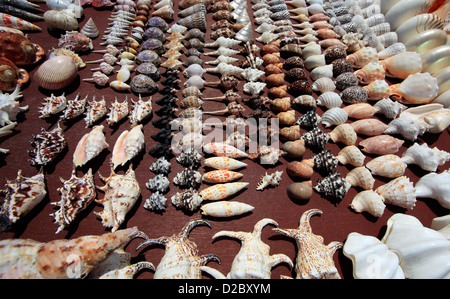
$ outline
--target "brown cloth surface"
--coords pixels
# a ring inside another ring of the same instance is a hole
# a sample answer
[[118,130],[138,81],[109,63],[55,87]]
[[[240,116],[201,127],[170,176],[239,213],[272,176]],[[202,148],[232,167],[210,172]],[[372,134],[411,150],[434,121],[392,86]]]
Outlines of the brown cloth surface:
[[[280,228],[296,228],[304,211],[314,208],[322,210],[324,214],[311,218],[313,234],[323,236],[325,244],[335,241],[345,242],[349,233],[355,232],[380,238],[384,235],[387,220],[395,213],[405,213],[416,217],[428,228],[433,218],[448,214],[448,210],[444,209],[434,199],[419,199],[412,211],[388,205],[380,219],[365,213],[355,213],[349,206],[353,198],[361,189],[352,187],[341,202],[334,203],[315,192],[308,202],[296,202],[288,198],[285,190],[294,181],[285,172],[288,161],[282,157],[277,165],[266,167],[248,159],[243,160],[249,166],[239,171],[245,176],[239,181],[251,183],[246,189],[230,199],[253,205],[255,209],[248,214],[232,218],[211,218],[202,216],[199,210],[189,214],[177,209],[170,203],[170,197],[181,190],[171,182],[173,177],[184,168],[172,158],[172,170],[169,176],[170,190],[166,195],[168,208],[162,213],[154,213],[143,208],[145,201],[151,194],[144,184],[154,175],[148,168],[157,159],[147,153],[158,143],[150,137],[160,130],[150,122],[159,118],[154,112],[152,118],[144,124],[145,148],[132,162],[141,190],[141,195],[134,207],[128,214],[121,228],[136,226],[151,238],[177,234],[189,219],[204,218],[210,222],[212,229],[202,226],[195,228],[190,235],[190,240],[196,243],[200,255],[214,253],[220,257],[221,265],[212,262],[208,265],[227,275],[233,260],[240,248],[240,241],[223,237],[213,241],[211,236],[222,230],[252,232],[254,224],[263,218],[270,218],[278,222]],[[44,242],[59,238],[74,238],[88,234],[99,235],[111,230],[102,226],[100,219],[93,213],[103,210],[101,205],[93,203],[79,216],[69,228],[55,236],[57,226],[49,215],[57,210],[51,203],[59,201],[60,195],[57,190],[61,185],[59,178],[68,179],[72,171],[72,156],[79,139],[89,131],[81,117],[74,122],[60,123],[69,145],[56,160],[45,168],[48,195],[32,212],[8,231],[0,234],[0,238],[29,238]],[[0,146],[11,150],[0,163],[0,185],[4,185],[7,179],[13,179],[20,168],[26,177],[34,175],[39,171],[30,164],[27,151],[32,149],[29,141],[43,128],[47,130],[56,127],[58,116],[47,119],[40,119],[38,109],[42,104],[44,98],[54,92],[39,88],[33,79],[34,72],[45,59],[37,64],[25,67],[30,73],[31,82],[22,89],[23,97],[21,105],[29,105],[29,110],[18,115],[18,123],[12,135],[0,139]],[[80,73],[76,81],[63,91],[70,101],[77,95],[100,98],[104,96],[109,107],[116,97],[121,102],[126,96],[129,101],[138,99],[138,95],[128,92],[118,92],[109,87],[100,87],[80,80],[91,77],[92,70],[98,64],[88,64]],[[76,170],[79,177],[91,166],[93,170],[96,186],[103,186],[98,173],[109,177],[111,153],[116,140],[123,131],[132,128],[128,120],[122,121],[119,125],[110,127],[104,118],[102,122],[109,147],[85,167]],[[270,254],[285,253],[295,262],[297,250],[294,240],[274,233],[269,225],[263,229],[262,240],[270,246]],[[100,37],[94,40],[94,49],[104,49],[99,44],[111,13],[111,8],[97,9],[87,5],[84,17],[79,20],[80,29],[91,16],[100,31]],[[164,253],[163,246],[150,246],[135,253],[139,240],[133,240],[125,249],[132,254],[132,261],[146,260],[157,266]],[[31,41],[42,46],[47,52],[57,47],[59,34],[47,30],[45,22],[35,22],[42,28],[42,32],[31,32],[27,35]],[[284,171],[280,185],[261,192],[256,190],[257,183],[265,172],[271,173],[277,170]],[[430,146],[449,151],[448,139],[449,135],[446,129],[441,135],[427,133],[415,142],[421,143],[425,142]],[[342,278],[352,278],[352,263],[339,249],[333,257]],[[282,275],[295,276],[295,271],[284,263],[272,269],[272,278],[278,278]],[[427,173],[415,165],[409,165],[405,173],[415,184],[421,176]],[[226,105],[220,102],[206,102],[202,108],[206,111],[221,109]],[[222,95],[222,90],[206,86],[203,97]],[[336,155],[344,145],[330,142],[324,147]],[[91,53],[80,55],[86,61],[102,58],[102,54]],[[338,165],[338,172],[344,177],[354,167]],[[391,179],[376,177],[374,189]],[[153,278],[153,272],[143,271],[136,278]],[[209,25],[214,22],[208,12],[207,41],[211,41]],[[205,81],[215,81],[219,77],[212,74],[205,74]],[[406,141],[397,155],[401,155],[413,142]],[[312,178],[313,184],[323,176],[315,172]],[[303,158],[308,158],[315,153],[308,149]],[[152,96],[155,102],[163,96],[157,93]],[[121,174],[128,168],[128,164],[116,171]],[[243,79],[237,89],[246,98],[242,91]],[[439,167],[437,172],[447,169],[448,164]],[[201,56],[205,61],[215,59],[210,56]],[[105,193],[98,191],[97,198],[103,198]],[[248,1],[249,15],[252,15],[251,2]],[[366,163],[372,159],[374,155],[366,155]],[[247,116],[252,110],[244,104]],[[153,110],[159,110],[158,104],[153,104]],[[358,136],[357,144],[366,137]],[[321,115],[324,110],[317,108],[317,113]],[[174,7],[177,15],[178,7],[176,2]],[[55,95],[60,95],[62,91],[54,91]],[[187,78],[180,74],[183,83]],[[203,183],[200,190],[209,185]],[[176,94],[181,99],[181,90]],[[297,110],[296,117],[302,114]],[[205,172],[202,166],[199,171]]]

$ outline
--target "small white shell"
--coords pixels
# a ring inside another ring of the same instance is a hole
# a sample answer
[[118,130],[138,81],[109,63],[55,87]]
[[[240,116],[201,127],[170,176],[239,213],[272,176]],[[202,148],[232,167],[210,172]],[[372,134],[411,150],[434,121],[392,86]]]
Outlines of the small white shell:
[[310,78],[314,81],[324,77],[332,78],[333,76],[333,65],[329,64],[330,65],[319,66],[313,69],[310,73]]
[[266,84],[267,83],[259,82],[246,82],[248,83],[244,84],[243,89],[244,92],[250,94],[258,94],[265,88]]
[[431,198],[437,200],[440,205],[446,209],[450,209],[450,170],[446,170],[438,174],[434,172],[425,175],[419,179],[415,186],[416,190],[416,198]]
[[304,61],[304,65],[306,69],[310,71],[318,67],[324,66],[326,65],[325,56],[324,54],[319,54],[315,55],[312,55],[305,59]]
[[333,125],[337,125],[345,123],[348,119],[348,113],[343,109],[338,107],[334,107],[324,112],[321,119],[321,123],[326,127],[329,127]]
[[370,190],[364,190],[357,194],[351,202],[350,207],[355,211],[359,213],[363,212],[367,212],[376,217],[380,217],[384,214],[385,205],[382,198],[379,194],[374,191]]
[[419,125],[414,119],[410,117],[404,116],[405,117],[400,117],[392,120],[388,125],[384,132],[386,134],[397,134],[401,135],[404,139],[412,141],[416,140],[418,136],[424,133],[424,132]]
[[336,88],[334,81],[330,78],[326,77],[323,77],[313,82],[312,86],[311,86],[314,91],[318,91],[322,93],[331,92],[335,90]]
[[[332,108],[341,106],[343,102],[339,94],[333,91],[327,91],[325,92],[324,92],[318,97],[316,101],[317,105],[322,106],[324,106],[329,109]],[[326,78],[322,78],[318,80],[325,79]]]

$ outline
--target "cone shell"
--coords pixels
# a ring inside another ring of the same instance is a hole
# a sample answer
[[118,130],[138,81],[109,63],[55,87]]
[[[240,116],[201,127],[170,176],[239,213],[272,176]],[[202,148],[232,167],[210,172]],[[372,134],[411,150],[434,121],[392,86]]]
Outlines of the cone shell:
[[376,136],[381,135],[385,131],[388,126],[388,125],[381,121],[377,119],[373,118],[365,118],[367,119],[363,119],[350,123],[350,124],[353,128],[357,134],[359,134],[369,136]]
[[203,147],[206,152],[211,153],[215,155],[224,157],[235,158],[248,157],[248,154],[232,146],[225,144],[213,142],[211,143],[205,144]]
[[390,154],[395,154],[400,148],[405,141],[388,135],[382,135],[374,136],[361,141],[358,146],[364,147],[361,150],[369,154],[383,155]]
[[291,176],[300,178],[305,179],[309,179],[313,176],[314,171],[311,165],[303,161],[293,161],[288,164],[286,168],[286,172]]
[[78,74],[78,70],[76,65],[73,61],[69,56],[56,56],[49,59],[42,64],[37,70],[34,75],[34,79],[37,83],[37,84],[43,88],[51,90],[56,90],[64,88],[70,85],[75,79]]
[[375,190],[383,199],[386,203],[391,204],[402,207],[408,209],[413,209],[415,205],[416,201],[416,197],[415,190],[413,184],[407,176],[402,176],[392,180],[386,184],[380,186]]
[[249,183],[239,182],[235,183],[231,183],[217,184],[210,187],[208,187],[199,192],[200,196],[205,200],[221,200],[233,195],[245,188]]
[[246,163],[227,157],[211,157],[213,158],[208,158],[203,161],[204,165],[215,169],[232,170],[244,167],[248,166],[247,165]]
[[237,172],[221,169],[223,170],[216,170],[208,172],[203,174],[203,178],[202,176],[203,181],[210,183],[225,183],[233,181],[243,177],[243,174]]
[[238,202],[221,201],[219,202],[215,202],[206,204],[201,207],[202,214],[207,216],[216,217],[231,217],[241,215],[250,212],[255,208],[252,206],[244,203]]
[[354,104],[348,105],[343,108],[348,114],[350,119],[351,118],[360,119],[364,119],[371,118],[376,112],[376,110],[371,104],[367,103],[356,103]]
[[361,167],[356,167],[349,172],[345,178],[345,180],[349,182],[352,186],[356,187],[360,187],[366,190],[372,190],[374,186],[375,180],[372,175],[370,171],[370,170],[363,166],[359,166]]
[[358,213],[367,212],[376,217],[380,217],[384,214],[385,205],[381,196],[377,193],[371,190],[364,190],[357,194],[352,201],[350,205],[351,208]]
[[395,155],[391,154],[386,154],[388,155],[383,155],[373,159],[366,164],[366,167],[371,170],[372,174],[381,176],[389,178],[395,178],[399,177],[403,175],[406,169],[407,165],[401,158]]

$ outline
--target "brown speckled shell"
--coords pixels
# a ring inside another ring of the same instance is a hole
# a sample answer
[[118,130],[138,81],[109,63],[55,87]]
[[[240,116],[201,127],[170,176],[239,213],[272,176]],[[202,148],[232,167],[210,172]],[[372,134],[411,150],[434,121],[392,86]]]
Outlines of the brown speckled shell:
[[313,92],[312,87],[309,81],[303,80],[299,80],[292,82],[288,87],[287,91],[292,95],[295,96],[303,95],[307,94],[308,95],[312,95]]
[[346,72],[348,73],[343,73],[336,77],[335,84],[337,89],[341,91],[342,91],[347,88],[353,86],[357,86],[358,84],[358,79],[355,74],[351,72]]
[[325,56],[325,60],[326,64],[330,64],[331,63],[335,60],[341,58],[346,58],[347,54],[346,49],[346,47],[340,46],[331,46],[326,49],[325,49],[323,53]]
[[351,86],[342,91],[341,96],[342,101],[345,103],[350,104],[366,102],[368,101],[368,95],[367,93],[362,87],[358,86]]
[[303,80],[307,80],[307,76],[306,71],[302,68],[293,68],[286,72],[286,80],[290,81]]
[[293,56],[286,59],[283,65],[283,67],[285,70],[289,70],[293,68],[302,68],[304,67],[304,63],[303,59],[298,56]]
[[333,75],[334,77],[338,77],[340,74],[349,72],[353,72],[353,68],[350,63],[349,61],[344,58],[341,58],[337,59],[332,62],[333,70]]

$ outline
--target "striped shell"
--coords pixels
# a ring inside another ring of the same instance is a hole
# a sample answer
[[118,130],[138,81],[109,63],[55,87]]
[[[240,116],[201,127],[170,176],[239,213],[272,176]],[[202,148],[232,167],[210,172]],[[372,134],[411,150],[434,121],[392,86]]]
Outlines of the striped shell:
[[38,68],[34,75],[34,79],[38,85],[45,89],[54,90],[58,90],[66,87],[70,85],[75,79],[78,74],[78,70],[76,65],[73,61],[69,56],[56,56],[47,60],[42,64]]

